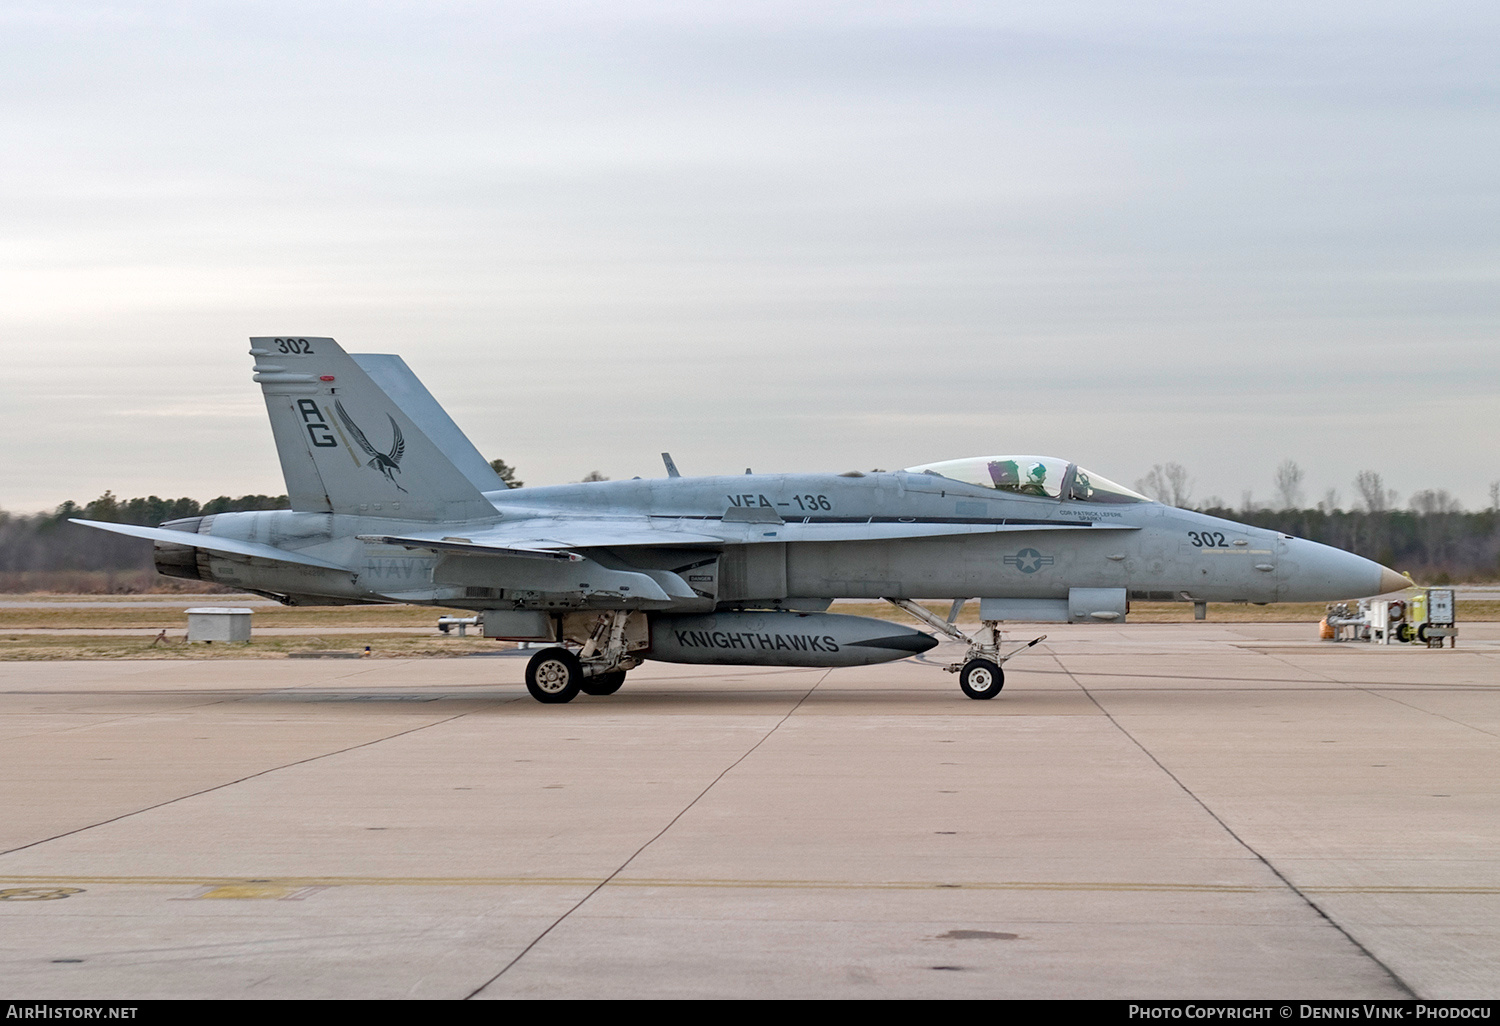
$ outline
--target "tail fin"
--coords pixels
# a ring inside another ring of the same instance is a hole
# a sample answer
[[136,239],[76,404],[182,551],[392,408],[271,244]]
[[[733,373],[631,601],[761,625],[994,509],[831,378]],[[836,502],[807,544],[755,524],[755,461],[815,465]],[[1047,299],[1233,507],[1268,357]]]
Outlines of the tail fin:
[[375,383],[368,373],[329,337],[252,337],[256,381],[261,383],[293,510],[342,513],[431,521],[467,520],[494,516],[494,506],[400,405]]
[[348,354],[422,431],[430,440],[434,442],[465,477],[481,492],[506,489],[506,485],[402,359],[396,354]]

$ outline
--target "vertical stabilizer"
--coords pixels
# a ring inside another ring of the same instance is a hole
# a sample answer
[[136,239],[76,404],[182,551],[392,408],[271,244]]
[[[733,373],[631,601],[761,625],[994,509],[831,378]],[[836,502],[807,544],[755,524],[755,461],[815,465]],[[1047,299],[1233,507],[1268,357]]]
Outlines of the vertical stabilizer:
[[406,364],[400,356],[387,354],[356,354],[349,355],[401,409],[448,457],[463,475],[481,492],[503,490],[507,487],[467,437]]
[[357,514],[414,520],[453,521],[494,517],[494,507],[403,407],[383,391],[360,365],[329,338],[287,336],[251,338],[256,378],[264,394],[293,510]]

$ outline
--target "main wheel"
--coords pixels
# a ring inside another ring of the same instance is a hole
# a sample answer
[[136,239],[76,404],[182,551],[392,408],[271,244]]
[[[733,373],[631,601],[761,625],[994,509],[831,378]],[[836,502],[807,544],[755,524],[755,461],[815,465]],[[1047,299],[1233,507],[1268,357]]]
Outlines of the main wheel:
[[969,698],[978,700],[991,699],[1003,689],[1004,679],[1003,671],[998,664],[984,659],[974,659],[967,662],[960,671],[959,680],[961,689]]
[[537,701],[549,704],[557,704],[569,702],[578,694],[583,677],[582,667],[577,657],[564,648],[549,648],[540,651],[533,656],[527,666],[525,677],[528,690]]
[[626,671],[618,670],[582,679],[580,686],[585,695],[604,696],[613,694],[618,691],[623,684],[626,677]]

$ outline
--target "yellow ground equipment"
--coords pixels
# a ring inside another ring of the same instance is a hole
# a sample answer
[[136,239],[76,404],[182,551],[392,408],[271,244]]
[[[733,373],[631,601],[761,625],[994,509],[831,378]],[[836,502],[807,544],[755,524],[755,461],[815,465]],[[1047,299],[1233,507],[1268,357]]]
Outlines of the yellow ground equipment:
[[1365,641],[1377,644],[1418,643],[1431,648],[1442,648],[1445,637],[1456,648],[1456,602],[1453,588],[1409,588],[1402,598],[1371,598],[1352,603],[1332,603],[1320,625],[1320,637],[1337,641]]

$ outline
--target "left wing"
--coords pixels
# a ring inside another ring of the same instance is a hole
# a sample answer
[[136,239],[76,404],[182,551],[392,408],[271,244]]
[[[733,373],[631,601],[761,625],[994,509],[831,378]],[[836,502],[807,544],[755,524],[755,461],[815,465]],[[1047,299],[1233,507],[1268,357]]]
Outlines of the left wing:
[[362,541],[433,549],[471,555],[506,555],[558,559],[579,559],[569,551],[579,549],[648,546],[666,547],[719,548],[727,541],[719,535],[696,529],[688,530],[683,525],[690,523],[697,529],[701,523],[675,519],[660,525],[647,518],[536,518],[517,522],[483,527],[460,536],[433,531],[399,535],[359,535]]
[[71,523],[162,543],[202,549],[209,551],[278,561],[285,563],[350,572],[351,568],[314,556],[261,543],[243,541],[168,529],[75,519],[70,519]]

